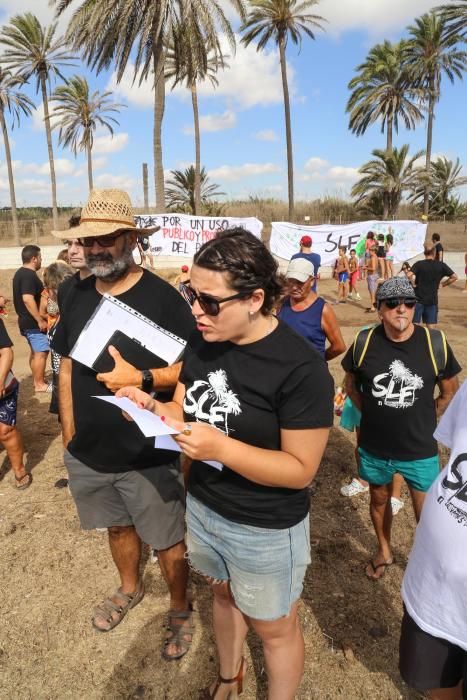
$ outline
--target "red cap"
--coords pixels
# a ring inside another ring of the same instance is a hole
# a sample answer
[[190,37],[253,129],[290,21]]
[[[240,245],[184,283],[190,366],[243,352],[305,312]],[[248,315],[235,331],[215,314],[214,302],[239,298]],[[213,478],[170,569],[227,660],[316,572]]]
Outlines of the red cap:
[[185,273],[188,272],[189,268],[187,265],[183,265],[181,268],[181,271]]
[[306,247],[310,247],[312,244],[312,239],[310,236],[306,235],[304,235],[300,240],[300,245],[302,245]]

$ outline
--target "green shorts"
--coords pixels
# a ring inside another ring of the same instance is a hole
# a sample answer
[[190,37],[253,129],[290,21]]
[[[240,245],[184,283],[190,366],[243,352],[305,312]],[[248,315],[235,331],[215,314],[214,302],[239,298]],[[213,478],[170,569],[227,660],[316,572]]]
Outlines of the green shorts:
[[390,483],[395,473],[401,474],[404,478],[409,486],[417,491],[426,492],[439,474],[440,468],[439,459],[437,454],[431,457],[417,460],[407,461],[379,458],[361,448],[358,448],[360,459],[359,472],[359,476],[373,485],[384,485]]

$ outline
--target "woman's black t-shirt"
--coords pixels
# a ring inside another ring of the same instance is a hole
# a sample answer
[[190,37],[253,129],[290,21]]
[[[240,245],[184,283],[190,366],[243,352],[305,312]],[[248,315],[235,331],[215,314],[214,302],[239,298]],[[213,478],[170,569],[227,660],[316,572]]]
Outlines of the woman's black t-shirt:
[[[188,340],[180,380],[185,385],[184,420],[206,422],[215,426],[234,439],[265,449],[280,450],[280,429],[308,429],[330,427],[333,422],[333,382],[323,358],[310,344],[281,321],[278,327],[264,339],[241,346],[229,342],[207,343],[197,331]],[[226,466],[220,471],[200,461],[194,461],[191,467],[189,482],[189,493],[227,519],[244,524],[275,529],[292,527],[305,517],[309,508],[309,496],[307,488],[300,490],[260,485],[245,478]]]
[[[433,435],[436,425],[436,414],[434,391],[437,380],[430,354],[425,331],[421,326],[415,326],[412,336],[404,342],[395,342],[386,337],[382,323],[372,334],[362,365],[355,371],[353,364],[353,345],[349,349],[342,362],[344,370],[355,374],[361,387],[362,405],[359,446],[379,458],[406,461],[429,458],[437,454],[437,445]],[[444,374],[446,379],[455,376],[461,369],[448,345],[447,362]]]

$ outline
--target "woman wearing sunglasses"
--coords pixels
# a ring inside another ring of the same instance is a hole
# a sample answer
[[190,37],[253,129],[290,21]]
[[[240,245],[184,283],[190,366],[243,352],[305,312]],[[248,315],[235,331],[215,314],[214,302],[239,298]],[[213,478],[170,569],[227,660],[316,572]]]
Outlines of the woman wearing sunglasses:
[[[187,507],[187,546],[191,566],[207,578],[214,592],[213,619],[219,658],[219,676],[204,692],[204,697],[219,700],[240,694],[246,666],[242,648],[250,625],[262,639],[271,700],[293,699],[303,673],[304,643],[296,612],[304,577],[310,558],[308,485],[319,467],[333,419],[333,383],[323,359],[306,341],[271,313],[283,289],[275,260],[261,242],[242,228],[219,232],[216,238],[204,244],[194,258],[190,279],[190,300],[198,328],[188,342],[180,378],[171,404],[160,404],[136,388],[127,387],[117,393],[164,417],[168,425],[181,432],[176,438],[184,453],[193,459],[188,484]],[[219,470],[201,460],[215,460],[223,466]]]

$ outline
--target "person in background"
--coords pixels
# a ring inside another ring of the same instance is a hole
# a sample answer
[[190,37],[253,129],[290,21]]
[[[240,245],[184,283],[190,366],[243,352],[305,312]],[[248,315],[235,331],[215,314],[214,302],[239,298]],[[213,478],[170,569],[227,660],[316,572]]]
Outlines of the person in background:
[[[53,337],[54,330],[59,320],[58,290],[60,286],[65,280],[73,275],[73,271],[71,267],[64,262],[58,261],[48,266],[44,271],[44,289],[41,296],[40,310],[41,316],[47,320],[47,331],[49,342],[50,343]],[[52,388],[52,392],[49,412],[58,415],[58,379],[60,364],[60,355],[51,348]]]
[[24,247],[21,254],[23,264],[16,272],[13,278],[13,299],[15,310],[18,316],[18,323],[21,335],[25,337],[30,347],[30,356],[29,360],[35,392],[50,392],[53,387],[45,382],[45,371],[49,348],[47,336],[47,321],[41,317],[39,308],[43,285],[36,273],[42,266],[41,251],[39,247],[31,244]]
[[437,233],[432,234],[432,247],[434,251],[434,258],[436,261],[443,262],[444,260],[444,249],[440,239],[440,235]]
[[349,263],[346,254],[346,246],[339,246],[338,251],[339,254],[335,264],[335,274],[338,282],[337,299],[333,304],[346,303],[349,290]]
[[465,253],[464,260],[465,267],[464,271],[465,275],[465,286],[463,292],[463,293],[467,293],[467,253]]
[[[287,292],[277,316],[313,345],[324,358],[328,361],[342,354],[346,348],[335,314],[331,306],[314,292],[312,288],[314,273],[313,265],[306,259],[296,258],[290,261],[286,274],[288,283]],[[330,343],[326,349],[326,342]]]
[[[59,308],[70,291],[76,284],[90,276],[91,272],[87,266],[85,258],[83,245],[79,239],[71,237],[65,240],[67,247],[69,262],[70,267],[77,272],[71,277],[67,277],[58,288],[57,295],[57,301]],[[80,225],[80,215],[73,215],[69,220],[69,229],[73,229]],[[62,238],[64,232],[60,231],[60,238]],[[57,234],[52,231],[53,235]]]
[[438,321],[438,291],[440,283],[443,279],[442,286],[445,287],[454,283],[457,279],[457,275],[444,262],[435,260],[435,249],[425,245],[424,254],[425,258],[414,263],[408,276],[414,285],[417,297],[417,304],[414,318],[414,322],[418,324],[425,323],[428,328],[432,328]]
[[0,319],[0,441],[3,445],[7,453],[15,479],[14,483],[17,490],[24,490],[32,484],[32,474],[26,470],[23,459],[24,455],[22,436],[16,424],[16,419],[19,384],[12,373],[13,357],[12,343],[9,337],[2,319]]
[[57,256],[57,261],[60,261],[69,264],[69,257],[68,250],[69,249],[65,248],[61,250]]
[[461,700],[466,698],[467,688],[467,614],[466,591],[467,551],[466,541],[467,503],[467,382],[464,382],[442,417],[434,434],[435,439],[450,449],[449,462],[436,479],[427,494],[402,583],[402,595],[404,607],[399,649],[399,665],[401,676],[408,686],[415,689],[431,700]]
[[379,276],[378,271],[378,259],[376,254],[377,248],[376,244],[373,243],[369,249],[369,258],[368,256],[366,266],[367,278],[367,285],[370,298],[370,306],[366,309],[365,313],[376,312],[376,293],[378,285]]
[[393,237],[390,233],[386,235],[385,244],[385,278],[388,279],[394,276],[394,255],[392,250],[394,243]]
[[359,262],[357,258],[355,249],[350,249],[349,266],[349,271],[350,275],[349,284],[350,290],[347,298],[359,301],[361,298],[358,292],[357,287],[359,271]]
[[386,256],[385,239],[383,234],[378,234],[377,239],[377,249],[376,253],[378,265],[379,278],[383,280],[386,278],[386,262],[385,260]]
[[410,279],[410,275],[409,274],[411,270],[411,267],[409,262],[408,261],[404,261],[401,266],[401,269],[397,272],[395,276],[398,277],[407,278],[405,279]]
[[304,235],[300,240],[300,252],[293,255],[292,256],[291,260],[298,258],[304,258],[311,262],[314,268],[313,283],[312,288],[315,293],[317,290],[317,281],[319,277],[319,269],[321,265],[321,257],[319,254],[312,252],[312,238],[308,235]]

